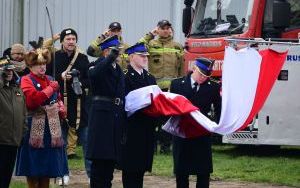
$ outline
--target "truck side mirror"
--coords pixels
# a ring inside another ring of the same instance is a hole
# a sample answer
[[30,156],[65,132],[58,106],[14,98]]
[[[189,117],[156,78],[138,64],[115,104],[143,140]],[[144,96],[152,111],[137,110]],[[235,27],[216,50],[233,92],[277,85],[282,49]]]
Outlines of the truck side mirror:
[[182,22],[182,30],[186,37],[189,33],[192,21],[192,18],[194,13],[194,9],[192,7],[188,6],[183,9]]
[[273,27],[276,28],[284,28],[289,27],[290,23],[290,16],[291,8],[289,3],[285,1],[279,0],[275,0],[273,3]]

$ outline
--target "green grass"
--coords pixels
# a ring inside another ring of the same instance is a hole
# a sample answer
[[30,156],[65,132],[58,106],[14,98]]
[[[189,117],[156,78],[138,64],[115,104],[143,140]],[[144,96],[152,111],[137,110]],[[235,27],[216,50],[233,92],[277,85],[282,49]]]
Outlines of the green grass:
[[251,147],[243,146],[245,147],[225,146],[213,146],[213,154],[214,170],[213,177],[218,178],[225,180],[233,180],[255,182],[261,182],[282,185],[294,186],[299,187],[300,185],[300,148],[293,148],[271,149],[267,147]]
[[19,182],[17,182],[13,181],[15,182],[11,182],[10,187],[11,188],[25,188],[25,183]]
[[75,159],[68,160],[69,169],[72,170],[85,170],[84,164],[83,157],[82,147],[77,147],[76,150],[76,156],[77,154],[78,158],[73,158]]
[[152,170],[152,174],[154,175],[161,176],[173,176],[173,159],[171,155],[155,155],[154,158],[153,166]]
[[[226,145],[220,145],[218,146],[213,146],[213,161],[214,171],[212,175],[212,179],[228,181],[241,181],[265,183],[300,187],[300,147],[292,148],[287,148],[275,149],[256,147],[246,147],[248,146],[241,147]],[[173,161],[171,155],[155,155],[152,173],[153,175],[162,176],[173,177]],[[82,151],[80,147],[78,147],[76,152],[81,158],[69,160],[69,168],[72,170],[84,170],[84,164],[82,158]],[[24,184],[16,182],[13,182],[11,188],[25,188]],[[53,185],[52,188],[56,188]]]
[[[300,187],[300,148],[295,148],[271,149],[267,147],[249,147],[245,146],[241,147],[224,145],[220,146],[213,146],[213,161],[214,171],[212,175],[212,179],[228,181],[242,181],[266,183],[291,186]],[[156,155],[155,157],[152,174],[160,176],[173,176],[172,170],[173,166],[172,156],[164,155]]]

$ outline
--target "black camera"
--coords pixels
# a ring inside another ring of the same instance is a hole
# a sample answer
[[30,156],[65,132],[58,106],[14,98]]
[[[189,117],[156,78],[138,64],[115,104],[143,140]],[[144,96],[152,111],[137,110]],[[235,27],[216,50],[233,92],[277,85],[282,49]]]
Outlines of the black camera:
[[15,73],[14,71],[15,67],[11,62],[9,58],[0,58],[0,67],[1,75],[0,75],[3,79],[4,78],[8,77],[8,75],[7,71],[13,71]]
[[82,90],[81,86],[82,86],[81,82],[79,80],[80,71],[77,70],[77,69],[73,69],[69,72],[67,73],[70,74],[72,77],[72,86],[73,90],[76,95],[82,95]]
[[81,72],[76,69],[72,69],[72,70],[67,73],[69,74],[74,78],[75,77],[79,77],[80,73]]

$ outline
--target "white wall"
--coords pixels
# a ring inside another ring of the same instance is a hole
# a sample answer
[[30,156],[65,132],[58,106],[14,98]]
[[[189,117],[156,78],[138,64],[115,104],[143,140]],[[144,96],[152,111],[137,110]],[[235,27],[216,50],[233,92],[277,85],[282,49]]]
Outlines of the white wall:
[[177,13],[182,14],[182,9],[174,11],[180,4],[184,4],[182,0],[110,0],[108,1],[98,0],[24,0],[24,44],[28,44],[28,41],[33,40],[37,40],[39,36],[50,37],[50,30],[45,8],[47,4],[52,21],[54,33],[56,33],[67,27],[71,27],[75,29],[79,36],[79,45],[84,51],[92,40],[106,29],[111,21],[117,21],[121,23],[123,28],[123,37],[125,41],[130,44],[133,44],[147,32],[148,32],[154,28],[159,20],[164,19],[168,19],[174,22],[175,33],[175,37],[182,42],[181,21],[181,16],[179,21]]
[[0,0],[0,58],[2,55],[3,51],[7,48],[11,46],[11,44],[22,41],[22,0]]
[[[164,19],[168,19],[172,22],[175,32],[174,38],[177,41],[184,43],[184,35],[182,34],[181,27],[183,0],[0,0],[0,56],[2,56],[2,52],[14,43],[23,43],[29,49],[28,41],[37,40],[40,35],[46,38],[51,37],[48,19],[46,15],[46,4],[49,9],[54,31],[54,33],[58,33],[63,29],[67,27],[72,27],[78,32],[79,38],[79,45],[84,51],[91,41],[108,27],[109,23],[113,21],[120,21],[123,27],[123,36],[126,43],[133,44],[147,32],[153,29],[159,20]],[[59,42],[55,45],[59,47]]]

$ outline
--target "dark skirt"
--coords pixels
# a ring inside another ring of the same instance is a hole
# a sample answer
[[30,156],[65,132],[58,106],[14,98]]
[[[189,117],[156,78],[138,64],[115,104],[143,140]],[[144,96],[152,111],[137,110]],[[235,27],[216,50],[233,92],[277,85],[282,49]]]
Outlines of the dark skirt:
[[[50,178],[61,177],[64,175],[69,173],[68,170],[67,156],[66,153],[65,146],[61,147],[51,148],[51,137],[49,127],[47,120],[46,121],[44,136],[44,148],[34,148],[29,145],[29,140],[31,125],[28,126],[28,130],[26,134],[23,139],[22,143],[20,147],[17,155],[16,172],[16,176],[40,177],[48,177]],[[29,118],[28,124],[31,124],[31,119]]]

